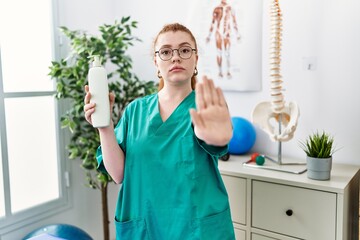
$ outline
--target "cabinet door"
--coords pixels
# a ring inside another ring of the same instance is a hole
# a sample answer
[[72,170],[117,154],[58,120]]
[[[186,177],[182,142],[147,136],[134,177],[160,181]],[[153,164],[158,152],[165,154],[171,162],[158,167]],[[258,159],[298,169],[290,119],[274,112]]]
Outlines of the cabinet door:
[[303,239],[326,240],[335,240],[336,218],[336,194],[332,193],[278,184],[258,181],[253,181],[252,214],[252,226],[258,228],[275,232],[286,235]]
[[236,240],[246,240],[246,232],[243,230],[239,230],[241,229],[234,228],[235,234],[235,236]]
[[246,179],[231,176],[223,175],[222,177],[229,196],[230,208],[233,222],[234,222],[245,225],[246,223]]

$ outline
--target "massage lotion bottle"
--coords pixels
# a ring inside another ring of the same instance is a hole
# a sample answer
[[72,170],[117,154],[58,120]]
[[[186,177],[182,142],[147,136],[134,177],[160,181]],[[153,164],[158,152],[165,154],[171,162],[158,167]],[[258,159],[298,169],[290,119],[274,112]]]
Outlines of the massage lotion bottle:
[[106,127],[110,125],[110,112],[109,93],[107,75],[105,68],[101,64],[99,56],[93,56],[94,60],[92,66],[89,70],[88,77],[89,87],[89,91],[91,95],[91,102],[95,103],[95,111],[91,117],[92,123],[94,128]]

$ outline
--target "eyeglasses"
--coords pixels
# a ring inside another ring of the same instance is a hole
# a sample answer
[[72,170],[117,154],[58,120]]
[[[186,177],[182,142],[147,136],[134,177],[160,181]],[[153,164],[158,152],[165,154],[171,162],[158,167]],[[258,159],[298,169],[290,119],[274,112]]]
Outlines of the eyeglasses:
[[185,59],[189,59],[192,55],[193,52],[196,52],[196,49],[194,49],[188,46],[184,46],[177,49],[166,48],[162,48],[155,52],[156,55],[157,53],[161,60],[166,61],[170,60],[173,57],[174,51],[177,51],[180,58]]

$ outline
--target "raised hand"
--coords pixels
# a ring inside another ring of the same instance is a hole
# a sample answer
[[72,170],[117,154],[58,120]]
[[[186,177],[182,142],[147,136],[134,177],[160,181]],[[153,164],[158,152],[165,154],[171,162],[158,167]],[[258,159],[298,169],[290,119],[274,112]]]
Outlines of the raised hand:
[[226,102],[221,89],[217,87],[215,87],[213,81],[205,76],[204,76],[202,82],[198,82],[195,89],[196,95],[196,105],[197,109],[191,109],[190,113],[194,127],[195,135],[200,139],[204,141],[209,145],[222,146],[226,145],[230,140],[232,136],[232,127],[230,114],[226,104]]

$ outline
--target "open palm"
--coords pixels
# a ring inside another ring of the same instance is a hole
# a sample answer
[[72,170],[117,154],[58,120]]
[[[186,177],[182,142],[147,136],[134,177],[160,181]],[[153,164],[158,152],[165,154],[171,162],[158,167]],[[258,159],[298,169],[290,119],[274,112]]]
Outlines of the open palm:
[[208,77],[203,77],[203,81],[198,83],[197,83],[195,91],[196,93],[196,105],[197,109],[191,109],[190,112],[192,120],[194,127],[195,135],[200,139],[204,141],[209,145],[222,146],[226,145],[230,140],[232,136],[232,128],[231,119],[226,103],[225,99],[222,92],[220,88],[214,86],[213,80],[206,78]]

